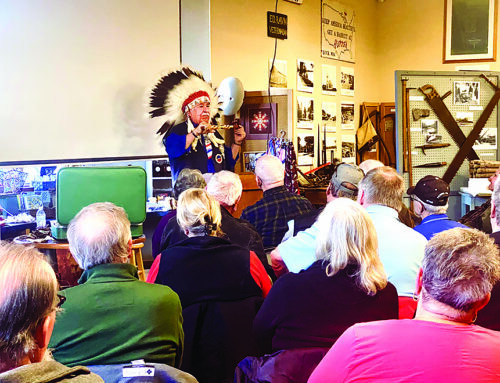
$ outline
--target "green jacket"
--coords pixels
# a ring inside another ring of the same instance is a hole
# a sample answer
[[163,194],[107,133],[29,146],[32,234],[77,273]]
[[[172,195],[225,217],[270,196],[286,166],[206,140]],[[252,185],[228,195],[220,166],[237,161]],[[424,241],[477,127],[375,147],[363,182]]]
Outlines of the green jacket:
[[5,383],[91,383],[103,383],[104,381],[97,375],[92,373],[85,367],[80,366],[71,368],[69,368],[55,361],[43,361],[43,362],[24,365],[8,371],[0,373],[0,382]]
[[137,359],[179,367],[181,361],[184,336],[182,325],[182,309],[178,295],[167,286],[148,284],[137,279],[137,269],[131,264],[104,264],[85,270],[77,286],[67,289],[62,292],[67,298],[57,319],[49,346],[52,350],[54,358],[67,366],[105,364],[118,364],[127,363]]

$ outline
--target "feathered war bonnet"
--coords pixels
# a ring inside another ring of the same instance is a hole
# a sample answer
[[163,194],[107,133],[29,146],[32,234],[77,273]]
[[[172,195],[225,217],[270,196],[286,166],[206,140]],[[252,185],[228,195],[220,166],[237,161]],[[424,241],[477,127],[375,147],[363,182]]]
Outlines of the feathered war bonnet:
[[161,78],[152,90],[150,97],[150,107],[154,108],[149,113],[151,118],[165,115],[166,121],[157,132],[159,134],[164,134],[172,127],[186,120],[186,112],[198,104],[204,102],[210,102],[210,118],[212,119],[218,112],[219,101],[215,91],[204,79],[202,74],[186,66],[174,70]]

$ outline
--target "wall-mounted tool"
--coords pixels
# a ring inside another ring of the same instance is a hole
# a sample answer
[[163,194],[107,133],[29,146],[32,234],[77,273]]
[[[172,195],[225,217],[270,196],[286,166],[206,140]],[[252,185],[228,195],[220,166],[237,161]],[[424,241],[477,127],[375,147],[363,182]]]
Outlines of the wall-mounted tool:
[[432,162],[434,163],[429,163],[413,166],[415,168],[435,168],[442,167],[447,165],[447,162]]
[[421,149],[423,154],[426,155],[425,150],[429,149],[433,149],[449,147],[452,144],[446,143],[430,143],[428,144],[427,144],[415,146],[415,149]]

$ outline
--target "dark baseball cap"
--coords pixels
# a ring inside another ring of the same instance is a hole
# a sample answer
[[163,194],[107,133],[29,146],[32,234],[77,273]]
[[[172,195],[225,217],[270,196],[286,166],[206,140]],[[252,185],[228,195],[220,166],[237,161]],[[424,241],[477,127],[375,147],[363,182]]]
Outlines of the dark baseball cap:
[[429,204],[433,206],[446,206],[450,192],[449,184],[439,177],[430,175],[427,175],[418,181],[416,185],[408,188],[407,193],[409,195],[414,195],[418,197],[421,201]]

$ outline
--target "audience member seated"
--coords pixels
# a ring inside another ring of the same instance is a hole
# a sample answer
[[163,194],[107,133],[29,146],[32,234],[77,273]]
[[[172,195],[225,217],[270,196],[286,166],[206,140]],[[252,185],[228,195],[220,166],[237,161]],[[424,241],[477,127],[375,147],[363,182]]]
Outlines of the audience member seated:
[[[364,175],[363,171],[355,165],[338,162],[335,167],[328,187],[326,191],[326,197],[327,203],[336,198],[343,197],[350,198],[355,200],[358,192],[358,184]],[[288,222],[289,229],[285,235],[282,241],[283,242],[292,237],[297,235],[300,231],[304,231],[312,226],[323,209],[324,207],[312,210]]]
[[376,232],[372,222],[365,210],[358,203],[346,198],[339,198],[329,203],[318,218],[319,233],[317,238],[316,261],[307,269],[297,274],[289,273],[280,277],[272,288],[254,322],[255,333],[266,353],[280,350],[313,347],[330,347],[347,328],[356,323],[377,320],[398,318],[398,298],[396,288],[389,283],[382,264],[378,256]]
[[[321,212],[322,208],[317,210],[313,210],[289,222],[289,226],[295,230],[294,237],[286,240],[271,252],[271,258],[272,266],[276,275],[279,276],[289,271],[297,273],[301,270],[305,269],[315,262],[316,238],[319,232],[318,224],[314,222]],[[332,175],[326,194],[327,203],[332,201],[340,197],[344,197],[356,200],[359,182],[364,176],[363,172],[355,165],[343,163],[339,163]],[[302,232],[296,232],[298,228]]]
[[[421,218],[417,216],[414,212],[408,209],[403,202],[400,209],[398,213],[399,220],[407,226],[413,228],[421,222]],[[371,170],[376,168],[386,166],[381,162],[377,160],[369,159],[360,163],[359,166],[363,171],[365,175]]]
[[500,274],[500,260],[496,246],[487,235],[476,230],[455,228],[436,234],[427,244],[422,268],[417,281],[418,305],[415,319],[385,321],[357,324],[347,330],[332,347],[309,378],[308,383],[365,381],[370,382],[498,382],[500,374],[500,333],[473,324],[479,310],[487,304],[493,284],[498,281]]
[[80,366],[69,368],[53,360],[47,350],[55,320],[56,312],[65,300],[57,295],[58,284],[54,271],[37,250],[28,247],[0,242],[0,383],[17,383],[40,382],[48,383],[65,382],[87,383],[104,382],[100,377],[92,373],[85,367]]
[[[491,294],[491,298],[489,302],[478,314],[476,324],[493,330],[500,331],[500,282],[497,282],[493,288]],[[495,181],[494,188],[491,198],[491,226],[493,232],[489,235],[494,241],[498,248],[500,245],[500,181]]]
[[[176,217],[176,210],[172,210],[163,217],[153,235],[152,246],[153,256],[155,257],[169,246],[177,243],[185,239],[187,237],[177,224]],[[192,188],[206,188],[206,182],[201,172],[197,169],[184,168],[180,172],[173,188],[173,195],[175,199],[178,199],[181,193],[186,190]],[[159,243],[155,246],[156,240]]]
[[177,367],[181,361],[183,343],[182,310],[178,296],[168,287],[149,284],[138,280],[136,267],[128,263],[132,245],[129,221],[124,209],[111,203],[93,203],[82,209],[69,224],[67,235],[71,253],[79,265],[84,271],[78,285],[62,292],[67,298],[65,308],[59,315],[50,344],[55,359],[67,365],[84,364],[83,365],[128,363],[137,359],[166,364]]
[[252,205],[245,208],[242,213],[241,218],[250,222],[261,236],[266,249],[276,247],[281,241],[288,228],[287,223],[291,220],[311,210],[313,205],[305,198],[286,190],[284,186],[284,166],[278,158],[271,155],[265,155],[256,160],[255,172],[257,184],[263,191],[263,198]]
[[373,221],[376,229],[379,247],[379,255],[390,282],[396,287],[400,300],[400,313],[399,318],[412,318],[417,305],[412,299],[415,282],[423,258],[426,238],[398,220],[398,212],[401,208],[404,189],[404,182],[402,178],[393,168],[385,166],[370,170],[359,184],[358,202],[365,207]]
[[163,251],[156,283],[168,285],[179,295],[183,308],[185,339],[185,349],[181,369],[192,374],[201,382],[219,382],[224,378],[231,378],[237,363],[257,347],[252,347],[251,325],[264,296],[268,293],[271,287],[271,281],[258,257],[254,253],[223,238],[220,228],[221,216],[219,203],[203,189],[188,189],[182,193],[178,201],[177,218],[179,224],[189,238]]
[[[224,234],[224,238],[235,244],[248,249],[256,254],[264,265],[268,274],[272,277],[274,273],[268,262],[263,246],[261,237],[250,223],[241,219],[235,218],[231,215],[237,210],[237,206],[242,194],[242,184],[239,176],[232,172],[223,170],[212,175],[206,189],[208,193],[218,201],[220,205],[221,215],[221,229]],[[157,276],[161,255],[154,260],[150,269],[147,280],[149,282],[154,282]],[[175,218],[168,225],[172,232],[180,232],[183,239],[188,238],[180,226]]]
[[[491,220],[490,222],[491,210],[491,199],[481,205],[470,211],[457,221],[469,227],[477,229],[482,231],[488,234],[492,233]],[[500,168],[498,168],[493,176],[492,175],[489,179],[490,182],[488,186],[488,190],[493,191],[496,180],[500,174]]]
[[436,176],[428,175],[419,180],[415,186],[411,186],[406,193],[411,197],[414,202],[413,206],[416,214],[422,218],[422,222],[418,225],[414,227],[414,230],[422,234],[429,240],[433,235],[442,231],[457,227],[466,228],[466,226],[450,219],[446,214],[448,207],[448,202],[450,189],[448,183]]
[[221,237],[223,234],[220,228],[221,220],[220,204],[203,189],[188,189],[182,193],[178,201],[177,216],[177,221],[188,238],[168,248],[162,252],[159,270],[155,283],[169,286],[178,294],[184,309],[195,303],[208,300],[231,300],[240,299],[252,296],[266,296],[272,284],[262,264],[254,252],[232,243]]

